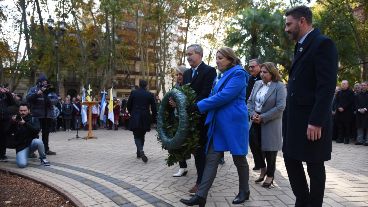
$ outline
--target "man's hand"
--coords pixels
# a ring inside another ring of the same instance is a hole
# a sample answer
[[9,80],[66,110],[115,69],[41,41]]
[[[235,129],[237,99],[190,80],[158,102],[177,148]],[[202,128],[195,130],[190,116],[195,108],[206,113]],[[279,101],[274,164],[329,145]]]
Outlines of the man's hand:
[[171,96],[169,99],[169,105],[174,108],[178,107],[177,106],[176,103]]
[[4,87],[1,87],[0,85],[0,93],[5,93],[9,92],[9,89]]
[[44,92],[40,89],[40,90],[37,91],[37,94],[40,95]]
[[25,124],[25,122],[23,118],[22,117],[21,121],[17,122],[21,125]]
[[341,107],[339,107],[338,110],[339,112],[343,112],[345,110]]
[[307,133],[307,139],[311,141],[316,141],[320,139],[321,138],[322,128],[322,127],[312,125],[308,124]]

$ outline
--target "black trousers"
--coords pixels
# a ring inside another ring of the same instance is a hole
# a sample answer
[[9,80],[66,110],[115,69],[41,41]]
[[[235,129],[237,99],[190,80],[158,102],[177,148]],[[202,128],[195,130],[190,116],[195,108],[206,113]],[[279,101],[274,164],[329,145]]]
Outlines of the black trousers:
[[179,161],[179,164],[180,168],[187,168],[187,163],[184,159],[184,161]]
[[50,118],[40,118],[39,120],[41,129],[42,131],[42,140],[44,144],[45,150],[45,152],[48,152],[49,150],[49,139],[50,127],[50,123],[51,125],[53,120]]
[[306,177],[303,166],[302,161],[296,160],[288,157],[284,155],[284,160],[287,172],[289,177],[289,181],[296,199],[295,207],[322,207],[325,187],[326,176],[324,162],[306,162],[307,166],[307,170],[310,180],[310,189],[309,189]]
[[[277,151],[265,151],[263,152],[264,160],[263,158],[261,168],[267,167],[267,169],[266,173],[267,177],[274,177],[274,175],[276,167],[276,163]],[[267,166],[266,164],[267,161]],[[266,163],[265,161],[266,159]]]
[[6,138],[9,133],[8,131],[10,126],[10,120],[1,120],[0,123],[0,158],[5,156],[6,154]]
[[261,149],[261,126],[258,124],[253,123],[251,127],[250,132],[249,143],[251,151],[252,152],[255,165],[256,168],[261,168],[265,167],[263,163],[264,163],[264,158],[263,153]]
[[142,150],[143,152],[143,149],[145,141],[145,137],[146,131],[142,130],[135,130],[134,132],[133,130],[134,139],[137,150],[137,154],[139,154]]
[[261,125],[254,123],[252,125],[252,131],[253,147],[253,151],[252,151],[255,163],[256,168],[263,168],[267,167],[266,175],[269,177],[274,177],[274,175],[276,167],[276,163],[277,151],[262,151],[261,136]]
[[351,129],[352,125],[351,122],[342,121],[338,121],[340,122],[337,122],[338,132],[338,141],[343,141],[348,142],[351,137]]

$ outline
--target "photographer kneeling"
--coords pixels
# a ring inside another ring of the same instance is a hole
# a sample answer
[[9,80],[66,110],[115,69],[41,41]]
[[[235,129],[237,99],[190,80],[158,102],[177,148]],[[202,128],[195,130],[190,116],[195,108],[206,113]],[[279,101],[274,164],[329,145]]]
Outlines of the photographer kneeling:
[[11,140],[12,144],[16,150],[16,163],[18,167],[23,168],[27,166],[28,160],[28,155],[38,149],[39,157],[41,162],[45,167],[50,165],[46,158],[45,149],[42,140],[38,139],[38,134],[40,130],[40,126],[39,122],[37,118],[33,118],[30,114],[29,106],[25,103],[21,103],[19,107],[19,114],[12,117],[10,129],[10,135],[9,139]]

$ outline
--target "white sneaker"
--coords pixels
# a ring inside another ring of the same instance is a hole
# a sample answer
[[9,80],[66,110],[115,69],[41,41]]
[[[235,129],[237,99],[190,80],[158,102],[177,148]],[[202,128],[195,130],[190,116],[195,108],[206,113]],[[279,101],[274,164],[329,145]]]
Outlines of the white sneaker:
[[186,175],[188,171],[187,172],[186,168],[179,168],[179,171],[177,173],[173,174],[173,177],[177,177],[186,176]]
[[46,159],[45,158],[43,159],[40,158],[40,161],[42,165],[46,166],[50,166],[50,162]]

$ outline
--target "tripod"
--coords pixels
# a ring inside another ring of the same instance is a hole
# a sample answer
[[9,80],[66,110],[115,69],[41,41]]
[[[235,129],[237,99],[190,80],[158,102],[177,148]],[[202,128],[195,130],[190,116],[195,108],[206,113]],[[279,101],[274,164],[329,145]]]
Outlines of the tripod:
[[76,119],[76,127],[77,125],[76,129],[77,133],[76,132],[76,137],[72,138],[69,138],[68,141],[76,139],[80,139],[81,138],[78,134],[79,128],[79,121],[80,120]]

